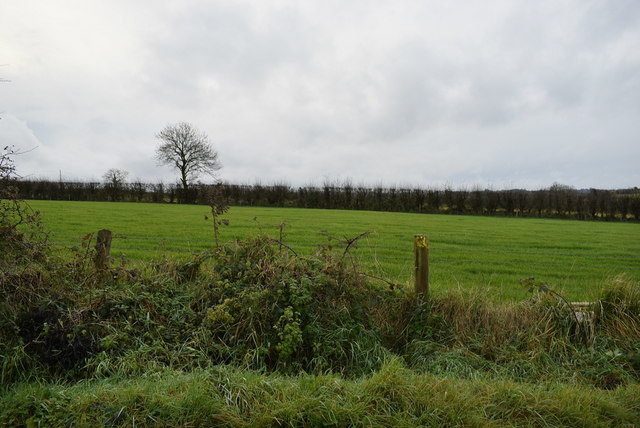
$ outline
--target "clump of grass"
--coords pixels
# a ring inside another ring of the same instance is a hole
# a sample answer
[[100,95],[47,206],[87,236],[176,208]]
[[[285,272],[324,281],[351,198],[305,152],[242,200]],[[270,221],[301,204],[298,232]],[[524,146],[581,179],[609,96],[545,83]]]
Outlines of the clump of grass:
[[625,274],[614,278],[606,284],[601,296],[595,307],[597,311],[602,327],[608,334],[623,340],[634,337],[640,337],[640,285],[631,281]]
[[[378,309],[376,317],[385,345],[395,353],[401,355],[409,366],[420,371],[464,378],[506,379],[528,382],[543,380],[587,384],[609,390],[638,379],[635,367],[637,363],[638,342],[634,332],[628,329],[620,337],[627,338],[624,344],[609,334],[606,324],[597,324],[595,343],[585,341],[576,326],[576,316],[565,300],[551,293],[540,293],[525,301],[517,303],[496,302],[484,294],[473,290],[450,290],[440,293],[434,293],[420,305],[410,295],[386,301],[386,310]],[[615,320],[625,319],[617,314]]]

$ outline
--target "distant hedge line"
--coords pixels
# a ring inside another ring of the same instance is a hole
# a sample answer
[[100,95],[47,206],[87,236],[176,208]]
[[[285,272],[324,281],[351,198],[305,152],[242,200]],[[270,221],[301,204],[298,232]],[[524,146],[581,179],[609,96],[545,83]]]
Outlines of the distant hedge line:
[[[433,188],[370,187],[353,185],[347,182],[317,186],[294,187],[286,184],[254,185],[221,183],[221,192],[232,206],[287,207],[407,212],[416,213],[441,213],[475,215],[535,217],[614,221],[640,221],[640,189],[605,190],[599,189],[578,190],[568,186],[555,184],[548,188],[539,190],[512,189],[508,190]],[[44,180],[23,180],[15,182],[23,199],[90,201],[116,201],[206,204],[207,185],[196,185],[186,190],[174,184],[131,182],[116,186],[107,183],[89,182],[60,182]]]

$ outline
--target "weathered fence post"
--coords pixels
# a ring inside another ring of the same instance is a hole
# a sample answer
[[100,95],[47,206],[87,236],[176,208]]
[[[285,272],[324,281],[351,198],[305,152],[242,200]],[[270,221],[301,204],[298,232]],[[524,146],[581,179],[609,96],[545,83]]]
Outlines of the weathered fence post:
[[104,269],[108,268],[109,260],[110,256],[110,252],[112,237],[112,231],[104,229],[99,231],[98,230],[97,240],[95,248],[96,252],[94,261],[96,269]]
[[415,264],[415,288],[416,296],[420,299],[427,297],[429,286],[429,263],[428,259],[429,249],[429,243],[427,237],[423,235],[414,235],[414,242]]

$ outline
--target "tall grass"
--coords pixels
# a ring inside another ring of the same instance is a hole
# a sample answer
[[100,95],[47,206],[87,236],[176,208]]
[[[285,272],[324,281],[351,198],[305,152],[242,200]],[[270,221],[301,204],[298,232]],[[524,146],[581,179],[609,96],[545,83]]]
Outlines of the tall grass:
[[71,386],[57,385],[18,385],[11,393],[0,396],[0,407],[5,410],[0,417],[0,423],[6,426],[203,426],[381,426],[391,427],[442,426],[568,426],[610,427],[617,426],[636,426],[640,421],[637,407],[640,390],[637,384],[621,387],[614,391],[593,390],[587,387],[545,383],[537,384],[520,384],[507,381],[471,381],[414,373],[396,359],[387,361],[379,371],[365,378],[347,380],[331,375],[286,377],[278,374],[262,374],[221,367],[187,373],[165,372],[147,378],[82,382]]

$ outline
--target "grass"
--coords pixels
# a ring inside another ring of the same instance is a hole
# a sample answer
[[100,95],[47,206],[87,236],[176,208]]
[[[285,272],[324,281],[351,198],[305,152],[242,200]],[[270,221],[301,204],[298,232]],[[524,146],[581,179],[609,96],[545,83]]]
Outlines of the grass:
[[[413,235],[424,234],[430,238],[430,275],[432,289],[476,288],[503,299],[520,300],[526,297],[526,291],[518,285],[518,280],[533,276],[567,295],[570,300],[590,300],[600,292],[600,284],[624,272],[633,280],[640,279],[640,225],[633,223],[587,222],[564,220],[484,217],[306,209],[233,207],[226,216],[231,223],[221,231],[223,241],[247,237],[262,231],[274,238],[279,238],[279,225],[284,222],[284,241],[299,253],[308,254],[322,244],[342,245],[338,241],[366,232],[373,232],[360,241],[356,254],[369,273],[404,284],[411,284],[413,272]],[[44,222],[52,233],[51,241],[64,248],[79,246],[82,236],[102,228],[111,229],[116,235],[112,248],[112,256],[134,261],[158,259],[167,254],[178,256],[211,248],[213,241],[212,223],[204,220],[209,207],[159,204],[88,202],[30,201],[31,205],[43,213]]]
[[20,234],[6,234],[9,251],[0,253],[0,426],[591,426],[638,426],[640,422],[640,282],[621,275],[605,283],[594,309],[597,321],[589,337],[563,301],[541,289],[531,300],[495,302],[483,289],[435,290],[426,301],[401,288],[391,288],[360,275],[357,264],[345,263],[340,248],[298,258],[262,235],[221,247],[204,266],[201,257],[145,262],[141,260],[132,268],[95,269],[88,251],[70,259],[47,253],[47,247]]
[[386,427],[447,426],[456,427],[481,426],[587,426],[591,427],[636,426],[640,421],[636,408],[640,391],[636,383],[611,391],[600,391],[584,387],[552,384],[526,385],[505,381],[475,381],[441,378],[408,370],[397,360],[390,360],[374,375],[349,381],[332,375],[286,377],[276,374],[265,375],[224,367],[187,373],[168,372],[147,378],[82,382],[72,386],[56,385],[19,385],[10,394],[0,395],[0,405],[7,410],[0,423],[9,426],[51,426],[233,426],[381,426]]

